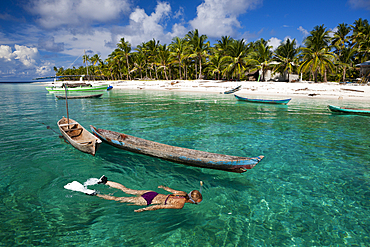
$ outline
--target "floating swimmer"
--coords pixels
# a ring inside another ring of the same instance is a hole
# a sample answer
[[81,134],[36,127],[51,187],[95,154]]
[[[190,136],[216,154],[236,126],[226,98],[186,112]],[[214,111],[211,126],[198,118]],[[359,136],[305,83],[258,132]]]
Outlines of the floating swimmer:
[[118,197],[107,195],[103,195],[98,193],[94,190],[90,190],[86,191],[85,189],[79,188],[81,190],[75,190],[83,192],[89,195],[96,196],[108,200],[112,200],[120,202],[129,203],[133,205],[143,206],[145,205],[149,207],[147,207],[136,210],[134,210],[135,212],[150,211],[161,209],[182,209],[186,203],[199,204],[202,200],[202,196],[201,192],[203,183],[201,180],[200,185],[201,183],[200,191],[194,190],[187,194],[186,192],[180,191],[175,190],[168,187],[162,186],[163,185],[157,187],[165,190],[173,194],[167,195],[148,190],[136,190],[130,189],[119,183],[110,181],[104,175],[96,182],[99,184],[104,184],[117,189],[121,190],[127,194],[136,195],[135,197]]

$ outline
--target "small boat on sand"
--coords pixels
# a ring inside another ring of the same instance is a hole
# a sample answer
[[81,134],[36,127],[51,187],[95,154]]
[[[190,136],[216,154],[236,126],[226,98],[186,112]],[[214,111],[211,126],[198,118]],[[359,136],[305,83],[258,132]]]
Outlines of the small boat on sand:
[[370,116],[370,109],[365,109],[351,108],[341,107],[330,105],[328,105],[328,109],[333,112],[341,113],[346,114],[364,115],[366,115]]
[[57,122],[60,131],[63,136],[72,146],[81,151],[90,154],[94,156],[98,148],[102,141],[84,128],[84,127],[77,122],[72,119],[68,119],[64,117]]
[[244,101],[254,103],[259,103],[276,104],[284,104],[284,105],[288,104],[291,99],[274,100],[264,99],[254,99],[241,97],[234,94],[235,98],[240,101]]
[[[86,95],[74,96],[70,96],[72,95],[67,96],[67,99],[74,99],[89,98],[98,98],[102,96],[104,94],[96,94],[92,95]],[[66,99],[66,96],[64,95],[56,95],[55,94],[56,98],[61,99]]]
[[240,90],[242,85],[241,85],[237,86],[237,87],[230,90],[224,92],[223,94],[230,94],[236,92]]
[[242,173],[254,167],[261,161],[264,156],[252,157],[241,157],[207,152],[184,148],[163,144],[116,132],[103,129],[98,129],[93,126],[90,126],[93,133],[105,142],[115,147],[128,151],[159,158],[177,163],[196,167],[213,169],[238,173]]

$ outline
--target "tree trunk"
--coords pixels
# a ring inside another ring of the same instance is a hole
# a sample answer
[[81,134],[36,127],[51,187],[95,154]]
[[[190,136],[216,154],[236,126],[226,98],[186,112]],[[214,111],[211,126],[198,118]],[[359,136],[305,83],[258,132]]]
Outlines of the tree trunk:
[[202,70],[201,61],[201,57],[199,57],[199,75],[198,79],[201,79],[202,75]]
[[181,68],[181,59],[182,58],[178,57],[179,61],[179,71],[180,81],[182,79]]
[[345,82],[346,69],[344,66],[343,71],[343,76],[342,81]]

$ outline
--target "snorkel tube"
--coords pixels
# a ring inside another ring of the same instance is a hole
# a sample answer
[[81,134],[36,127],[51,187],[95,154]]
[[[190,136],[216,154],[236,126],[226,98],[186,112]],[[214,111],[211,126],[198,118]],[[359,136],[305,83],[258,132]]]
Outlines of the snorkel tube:
[[[202,202],[200,202],[198,203],[194,201],[194,200],[191,195],[194,190],[193,190],[189,192],[188,196],[190,201],[191,201],[195,204],[198,204]],[[199,191],[201,195],[202,193],[202,191],[203,183],[204,182],[200,181],[200,188]]]

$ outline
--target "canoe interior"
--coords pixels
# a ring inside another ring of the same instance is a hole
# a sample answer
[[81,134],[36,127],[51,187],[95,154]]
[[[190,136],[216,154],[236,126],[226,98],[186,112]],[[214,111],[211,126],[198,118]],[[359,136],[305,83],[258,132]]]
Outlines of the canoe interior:
[[99,146],[102,141],[88,131],[81,125],[73,119],[69,119],[69,126],[67,118],[64,117],[58,121],[58,126],[64,138],[73,146],[79,150],[83,152],[95,155],[96,152]]

